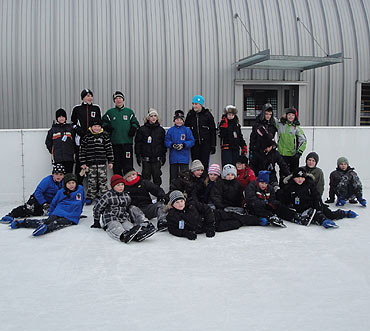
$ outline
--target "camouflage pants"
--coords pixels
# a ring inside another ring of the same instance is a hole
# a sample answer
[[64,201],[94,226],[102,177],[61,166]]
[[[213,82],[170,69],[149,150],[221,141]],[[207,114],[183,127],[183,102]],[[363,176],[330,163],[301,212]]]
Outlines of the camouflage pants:
[[342,176],[340,181],[336,188],[335,189],[335,193],[340,197],[351,200],[352,199],[358,198],[362,198],[362,186],[361,182],[359,178],[356,174],[352,174],[351,176],[346,175]]
[[86,197],[88,199],[95,200],[93,199],[98,198],[102,195],[108,190],[107,185],[107,174],[106,165],[91,165],[90,167],[89,165],[88,178],[88,189]]

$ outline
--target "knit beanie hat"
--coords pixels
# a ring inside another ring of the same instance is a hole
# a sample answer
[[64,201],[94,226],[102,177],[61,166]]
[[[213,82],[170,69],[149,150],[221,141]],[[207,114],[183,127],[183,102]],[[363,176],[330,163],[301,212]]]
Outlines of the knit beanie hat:
[[313,158],[315,160],[316,164],[316,166],[319,161],[319,157],[317,153],[315,152],[310,152],[306,157],[306,163],[309,158]]
[[74,182],[78,183],[77,176],[75,174],[71,173],[66,173],[68,174],[65,174],[64,178],[64,182],[65,184],[69,182],[70,181],[76,181]]
[[93,96],[93,92],[89,89],[85,89],[84,90],[83,89],[81,93],[81,97],[82,101],[88,94],[92,94],[90,95]]
[[61,174],[65,174],[65,169],[63,165],[58,163],[53,165],[52,174],[56,174],[57,173]]
[[192,172],[193,172],[197,170],[204,170],[204,167],[200,160],[195,160],[191,163],[190,170]]
[[222,175],[221,174],[221,170],[219,165],[217,164],[212,164],[209,166],[208,173],[209,174],[214,174],[218,176]]
[[301,177],[305,178],[307,175],[307,173],[305,169],[301,167],[300,167],[296,169],[295,169],[292,174],[293,179],[294,178]]
[[130,176],[134,174],[137,174],[136,170],[133,168],[129,168],[125,173],[123,177],[124,180],[125,178],[125,180]]
[[65,110],[61,108],[57,110],[56,113],[56,119],[57,121],[60,116],[61,116],[65,118],[66,119],[67,119],[67,115]]
[[117,97],[121,97],[122,99],[126,99],[125,98],[122,92],[118,91],[116,91],[115,93],[114,91],[113,98],[113,102]]
[[222,177],[224,177],[224,178],[229,174],[234,174],[235,178],[237,175],[237,170],[235,166],[231,164],[226,164],[223,168],[222,173]]
[[270,171],[260,170],[262,171],[259,171],[257,178],[257,182],[269,183],[269,177]]
[[174,121],[178,118],[182,118],[180,119],[184,120],[184,112],[181,110],[176,110],[174,116],[173,121]]
[[120,183],[124,183],[124,180],[122,176],[117,174],[114,174],[111,178],[110,182],[111,184],[111,188],[115,188],[113,187]]
[[201,105],[203,106],[205,101],[204,97],[200,95],[197,95],[193,97],[192,102],[192,103],[196,103]]
[[349,165],[349,162],[347,158],[345,157],[341,157],[337,159],[337,166],[339,166],[339,164],[344,162],[345,163],[348,165]]
[[158,113],[156,109],[152,108],[149,108],[147,118],[149,118],[149,117],[154,115],[158,117]]
[[236,161],[236,163],[240,163],[248,165],[249,162],[247,157],[245,155],[242,155],[238,156],[238,157]]
[[99,125],[102,126],[102,120],[99,118],[93,118],[90,123],[90,125],[91,127],[95,125]]
[[228,114],[226,113],[231,113],[235,115],[236,115],[238,111],[236,107],[232,105],[229,105],[225,107],[225,113]]
[[172,205],[178,200],[185,200],[184,194],[180,191],[178,190],[174,190],[176,191],[172,191],[169,196],[170,202],[171,206]]

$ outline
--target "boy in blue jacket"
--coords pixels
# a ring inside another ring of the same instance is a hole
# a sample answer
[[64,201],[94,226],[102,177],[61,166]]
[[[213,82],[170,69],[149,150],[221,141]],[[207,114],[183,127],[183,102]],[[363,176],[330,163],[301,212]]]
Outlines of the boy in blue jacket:
[[64,188],[59,190],[52,201],[49,210],[49,217],[46,219],[34,219],[14,220],[10,226],[12,229],[25,228],[36,228],[33,233],[34,236],[38,236],[72,225],[77,225],[79,222],[83,207],[85,198],[85,194],[82,186],[77,184],[77,175],[69,173],[65,175]]
[[190,128],[184,126],[184,112],[181,110],[176,110],[173,121],[174,121],[174,125],[167,132],[165,139],[165,146],[170,149],[169,159],[170,163],[170,182],[177,177],[179,173],[188,170],[189,163],[190,159],[190,150],[194,145],[194,138]]
[[64,166],[60,164],[55,164],[53,167],[52,174],[44,178],[39,184],[34,192],[25,204],[17,207],[12,210],[9,214],[1,218],[0,221],[2,223],[8,224],[12,222],[14,218],[18,218],[34,216],[43,216],[48,214],[50,204],[59,189],[63,187],[63,180],[65,172]]

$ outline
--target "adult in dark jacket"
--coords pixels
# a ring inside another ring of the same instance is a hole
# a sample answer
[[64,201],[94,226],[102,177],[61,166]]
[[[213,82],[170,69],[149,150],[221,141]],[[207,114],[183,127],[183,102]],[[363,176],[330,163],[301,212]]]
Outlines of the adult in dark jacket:
[[208,168],[209,162],[210,154],[215,154],[216,150],[216,129],[215,125],[214,118],[210,111],[204,107],[204,98],[199,95],[195,95],[192,100],[192,109],[188,113],[185,120],[185,126],[189,127],[191,130],[195,141],[195,145],[191,149],[191,154],[192,160],[200,160],[205,167]]
[[237,115],[237,110],[235,106],[230,105],[225,107],[224,114],[219,124],[219,133],[221,140],[221,149],[222,167],[226,164],[231,164],[235,165],[239,155],[247,155],[247,146],[242,134],[241,130],[241,126]]
[[204,232],[208,238],[215,237],[215,218],[210,207],[203,203],[190,199],[186,201],[182,192],[176,190],[176,191],[171,192],[170,196],[169,209],[166,218],[168,226],[168,231],[173,235],[179,237],[185,237],[191,240],[197,239],[197,235]]
[[146,117],[144,125],[139,128],[135,137],[135,152],[138,165],[142,167],[142,178],[149,180],[153,179],[154,184],[160,186],[162,183],[161,174],[162,176],[161,167],[166,163],[166,153],[167,149],[164,142],[166,132],[159,122],[158,113],[154,108],[150,108]]
[[[290,174],[288,166],[276,148],[276,144],[270,137],[264,137],[266,138],[259,143],[259,148],[254,152],[253,157],[250,163],[251,168],[257,173],[262,170],[270,171],[270,185],[274,186],[277,191],[279,184],[284,178]],[[276,172],[275,168],[277,163],[280,170],[280,181],[278,181]]]
[[79,153],[80,139],[84,137],[88,132],[88,130],[91,125],[91,121],[96,119],[101,120],[102,118],[101,110],[99,106],[93,103],[93,92],[89,89],[84,89],[81,93],[82,104],[75,106],[72,111],[71,119],[76,135],[75,141],[76,145],[75,155],[76,155],[75,162],[76,160],[75,168],[75,172],[77,176],[79,184],[82,184],[83,178],[80,174],[80,170],[81,165],[79,159]]
[[259,145],[264,142],[264,136],[269,135],[273,140],[277,131],[277,120],[274,116],[273,109],[272,105],[269,103],[265,103],[262,107],[261,113],[256,117],[256,121],[252,128],[252,131],[250,135],[250,143],[249,147],[250,161],[256,152],[261,149]]
[[45,143],[48,150],[52,157],[52,163],[58,163],[63,165],[67,173],[72,173],[73,169],[75,148],[75,135],[74,130],[72,124],[67,123],[67,115],[64,109],[61,108],[56,111],[56,121],[48,132],[46,138]]

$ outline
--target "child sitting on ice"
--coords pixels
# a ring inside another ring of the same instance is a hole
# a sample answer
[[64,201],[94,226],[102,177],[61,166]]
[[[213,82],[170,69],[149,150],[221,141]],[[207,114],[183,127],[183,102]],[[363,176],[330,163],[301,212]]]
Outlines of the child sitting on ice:
[[347,199],[351,204],[355,204],[358,202],[364,207],[366,207],[367,201],[363,198],[362,193],[362,185],[360,179],[357,174],[352,167],[349,166],[348,159],[344,157],[340,157],[337,161],[337,168],[330,175],[330,183],[329,198],[324,202],[329,203],[333,203],[336,195],[338,199],[336,205],[339,206],[345,206]]
[[204,191],[203,202],[207,204],[213,209],[215,209],[215,207],[211,201],[210,199],[210,195],[213,188],[215,184],[219,179],[221,174],[221,170],[219,165],[217,164],[211,164],[208,169],[208,174],[204,181],[205,190]]
[[63,187],[63,180],[65,172],[64,166],[60,164],[55,164],[52,170],[52,174],[46,177],[39,183],[34,192],[29,198],[27,202],[23,205],[19,206],[15,208],[7,215],[1,218],[0,222],[5,224],[9,224],[16,218],[21,218],[33,216],[44,216],[48,215],[49,209],[50,204],[59,189]]
[[36,228],[33,233],[34,236],[38,236],[69,226],[78,224],[83,208],[85,197],[83,187],[77,184],[77,177],[73,174],[66,174],[64,178],[64,188],[59,190],[50,204],[49,213],[49,217],[46,219],[34,219],[14,220],[10,226],[12,229],[25,228]]
[[303,167],[306,171],[314,176],[314,181],[317,189],[321,197],[323,195],[325,183],[324,180],[324,175],[322,169],[318,168],[317,165],[319,161],[319,157],[317,153],[313,152],[310,152],[306,157],[306,166]]
[[94,225],[100,224],[100,217],[102,217],[102,222],[104,230],[114,239],[125,243],[129,243],[133,240],[138,241],[142,241],[151,236],[155,233],[155,229],[139,208],[131,204],[131,198],[124,190],[125,186],[123,177],[116,174],[111,177],[111,185],[112,189],[106,192],[97,202],[93,209]]
[[190,240],[194,240],[197,239],[197,234],[205,233],[208,238],[215,236],[215,219],[210,207],[203,203],[193,200],[186,201],[184,195],[181,191],[176,190],[170,193],[169,210],[167,216],[166,216],[169,234],[179,237],[185,237]]
[[236,162],[237,176],[237,180],[242,186],[244,190],[247,187],[249,183],[256,180],[256,177],[254,172],[248,165],[248,158],[244,155],[240,155],[237,160]]

